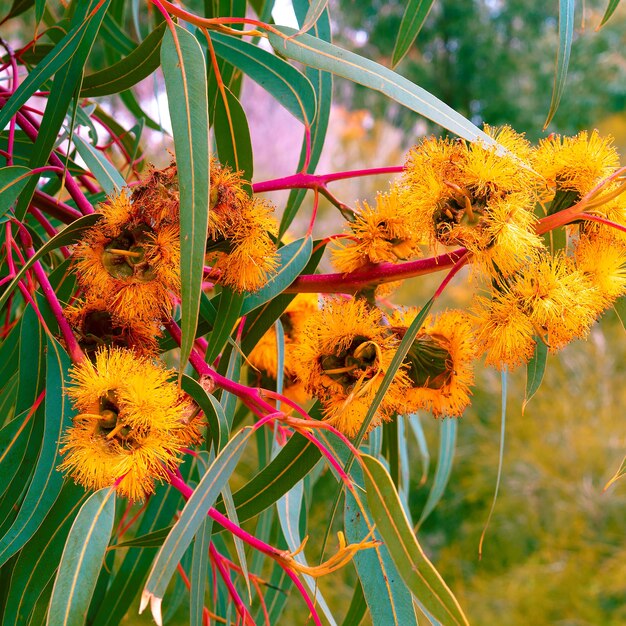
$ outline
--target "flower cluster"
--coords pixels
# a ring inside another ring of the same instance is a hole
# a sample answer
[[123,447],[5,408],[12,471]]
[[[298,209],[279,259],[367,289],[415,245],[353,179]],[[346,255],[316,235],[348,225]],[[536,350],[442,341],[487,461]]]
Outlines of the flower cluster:
[[256,291],[267,282],[268,276],[275,272],[278,265],[278,258],[275,241],[271,237],[276,235],[277,229],[273,214],[273,208],[267,201],[250,195],[249,186],[239,173],[220,165],[214,158],[211,163],[210,185],[211,189],[207,249],[207,260],[215,269],[217,282],[239,291]]
[[187,446],[198,441],[200,437],[196,420],[191,420],[192,407],[176,384],[169,381],[169,373],[149,360],[130,351],[118,348],[98,350],[94,362],[85,359],[71,370],[73,384],[67,391],[78,413],[74,419],[74,425],[63,435],[61,452],[66,456],[59,469],[69,472],[76,481],[88,488],[96,489],[117,484],[118,493],[133,500],[140,500],[153,492],[155,480],[166,480],[168,469],[174,469],[180,462],[180,453]]

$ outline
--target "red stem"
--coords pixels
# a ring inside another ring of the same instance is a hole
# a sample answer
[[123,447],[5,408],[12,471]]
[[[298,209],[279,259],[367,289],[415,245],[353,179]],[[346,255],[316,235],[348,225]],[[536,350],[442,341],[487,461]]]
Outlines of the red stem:
[[360,177],[392,173],[399,173],[403,171],[404,166],[389,166],[387,167],[375,168],[346,171],[324,174],[310,174],[301,172],[291,176],[255,183],[252,186],[254,193],[296,188],[308,188],[312,189],[322,187],[331,182],[339,180]]

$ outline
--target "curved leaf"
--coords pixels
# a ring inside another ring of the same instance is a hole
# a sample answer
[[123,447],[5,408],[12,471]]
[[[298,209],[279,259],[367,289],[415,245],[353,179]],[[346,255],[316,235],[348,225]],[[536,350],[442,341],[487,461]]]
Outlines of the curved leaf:
[[224,95],[220,92],[217,97],[214,116],[213,126],[218,155],[221,165],[230,165],[234,171],[243,171],[243,178],[248,181],[252,181],[253,173],[253,153],[247,119],[244,111],[238,99],[228,88],[224,86]]
[[222,407],[215,397],[207,392],[197,381],[187,375],[183,375],[181,379],[181,388],[196,402],[203,412],[208,422],[207,445],[212,442],[217,453],[228,443],[229,429],[228,422],[224,414]]
[[25,624],[37,600],[43,593],[47,585],[53,581],[63,550],[64,545],[72,523],[87,496],[83,489],[71,482],[67,482],[50,512],[37,532],[21,551],[11,578],[11,585],[4,615],[5,624]]
[[[305,166],[307,172],[313,173],[318,165],[327,132],[332,102],[332,74],[309,67],[305,67],[305,75],[311,83],[315,92],[317,101],[317,113],[314,121],[310,129],[310,148],[307,144],[307,137],[304,136],[297,171],[302,171]],[[278,240],[282,238],[295,216],[306,194],[307,189],[291,189],[279,227]],[[326,42],[331,40],[330,18],[327,7],[319,17],[313,27],[313,34]],[[293,7],[300,24],[305,24],[308,9],[312,8],[308,0],[294,0]]]
[[81,508],[69,532],[53,588],[47,622],[48,626],[84,626],[91,599],[103,561],[112,530],[115,512],[115,492],[111,487],[97,491],[91,495]]
[[251,427],[246,427],[238,432],[217,456],[195,489],[158,553],[154,561],[142,595],[142,603],[140,611],[144,609],[149,600],[154,617],[160,616],[160,604],[170,580],[177,566],[217,498],[233,471],[246,446],[248,439],[254,431]]
[[17,165],[0,168],[0,216],[4,215],[10,208],[13,203],[17,198],[28,181],[28,176],[32,173],[29,168]]
[[[83,70],[97,36],[103,20],[111,4],[111,0],[87,0],[77,4],[70,25],[84,28],[75,48],[70,55],[69,62],[56,72],[48,99],[55,106],[47,106],[40,124],[30,160],[30,166],[34,168],[43,165],[47,162],[56,142],[66,116],[82,80]],[[17,219],[23,220],[37,185],[37,179],[30,179],[20,197],[15,213]],[[70,127],[75,122],[71,115]],[[35,72],[40,68],[38,64]]]
[[367,500],[378,531],[382,537],[399,573],[408,587],[427,611],[445,626],[452,625],[470,625],[455,597],[425,554],[418,542],[409,524],[392,481],[388,473],[379,461],[367,455],[362,455],[365,486],[367,491]]
[[406,6],[402,19],[392,55],[392,67],[395,68],[406,54],[416,39],[434,3],[434,0],[409,0]]
[[180,26],[173,26],[175,36],[169,29],[165,34],[161,49],[161,58],[176,152],[180,192],[181,264],[181,294],[182,300],[181,327],[182,333],[180,363],[184,367],[193,346],[198,317],[208,223],[209,191],[209,168],[210,160],[208,134],[209,130],[206,71],[204,54],[196,38]]
[[557,53],[557,61],[552,96],[547,118],[542,129],[545,130],[552,120],[560,103],[566,80],[571,50],[574,26],[574,20],[575,0],[559,0],[559,45]]
[[115,94],[130,88],[154,72],[159,67],[161,42],[163,38],[165,29],[165,22],[156,28],[129,54],[118,62],[102,70],[86,76],[83,80],[80,93],[80,97],[96,97]]
[[620,0],[609,0],[608,4],[602,19],[599,25],[596,30],[598,30],[607,23],[607,22],[611,17],[617,8],[619,4]]
[[328,4],[328,0],[311,0],[309,8],[303,21],[300,29],[298,32],[299,34],[304,33],[311,29],[316,24],[318,19],[326,9]]
[[[137,596],[137,590],[143,585],[155,553],[155,550],[138,549],[128,551],[118,568],[114,573],[105,597],[93,621],[91,626],[118,626],[122,621]],[[181,497],[178,491],[168,485],[151,497],[137,529],[139,535],[148,534],[172,520],[181,501]],[[167,534],[166,531],[154,547],[160,547]],[[122,547],[122,544],[117,544],[109,549]]]
[[307,264],[311,256],[313,247],[311,236],[292,242],[278,250],[279,260],[279,270],[267,282],[265,286],[255,293],[248,295],[245,299],[241,313],[244,315],[264,304],[279,294],[295,280]]
[[532,357],[527,365],[527,378],[525,396],[522,406],[522,416],[527,405],[539,388],[543,380],[544,375],[547,362],[548,352],[548,347],[544,341],[537,337],[535,339],[535,349]]
[[76,134],[72,134],[72,141],[89,169],[94,175],[107,195],[117,195],[126,184],[125,180],[117,170],[106,158],[103,154],[86,141]]
[[384,66],[358,55],[306,34],[296,36],[296,30],[285,27],[276,27],[285,35],[282,37],[272,32],[268,36],[271,45],[278,53],[305,64],[343,77],[385,94],[392,99],[424,116],[461,137],[471,141],[479,139],[487,145],[497,145],[497,143],[460,114],[425,90]]
[[62,487],[64,477],[55,469],[60,461],[60,441],[63,431],[71,424],[72,412],[69,402],[63,391],[64,387],[69,381],[66,376],[70,363],[69,359],[61,347],[54,339],[48,338],[47,355],[45,412],[45,425],[42,449],[36,465],[34,476],[17,517],[12,526],[0,542],[0,563],[4,563],[30,539],[52,507]]
[[[96,12],[90,15],[88,19],[72,28],[57,44],[44,59],[28,75],[21,83],[16,91],[6,103],[0,112],[0,128],[4,128],[9,121],[28,100],[37,89],[70,61],[85,39],[91,24],[94,19],[101,21],[103,14],[108,7],[110,0],[106,0],[103,6]],[[91,44],[94,38],[92,36]]]
[[418,528],[438,504],[442,497],[451,474],[455,451],[458,421],[454,418],[445,418],[440,421],[440,432],[439,451],[433,483],[423,510],[417,525]]
[[310,126],[315,117],[316,109],[316,97],[312,85],[304,75],[291,65],[280,58],[255,45],[237,38],[219,33],[211,32],[211,38],[216,54],[244,72],[248,76],[271,94],[278,102],[305,125]]
[[[385,545],[381,545],[374,548],[357,552],[354,557],[354,563],[361,583],[362,593],[369,609],[373,624],[379,624],[403,626],[417,625],[411,594],[398,572]],[[371,530],[374,525],[370,512],[358,506],[354,497],[350,492],[346,492],[344,512],[344,525],[347,541],[352,544],[372,537]],[[374,535],[375,539],[380,539],[380,535]]]

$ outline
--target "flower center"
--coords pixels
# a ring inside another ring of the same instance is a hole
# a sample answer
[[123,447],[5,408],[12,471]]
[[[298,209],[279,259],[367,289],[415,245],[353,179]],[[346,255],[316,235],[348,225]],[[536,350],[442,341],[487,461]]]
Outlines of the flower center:
[[146,257],[149,249],[153,242],[154,231],[148,226],[144,225],[131,230],[124,230],[121,234],[106,245],[102,257],[102,262],[109,275],[117,279],[124,280],[133,278],[140,282],[145,283],[152,281],[156,276],[155,270]]
[[482,218],[486,211],[488,200],[486,195],[479,196],[451,182],[445,181],[445,184],[452,190],[450,196],[438,206],[433,215],[434,228],[437,240],[446,245],[466,245],[467,241],[464,235],[468,230],[481,230],[484,223]]
[[379,353],[380,349],[376,343],[365,337],[355,337],[349,346],[335,354],[323,355],[319,357],[320,365],[325,374],[343,387],[345,391],[349,391],[359,381],[364,382],[373,378],[379,373],[380,369]]
[[128,426],[124,424],[119,415],[119,408],[115,391],[108,391],[105,395],[100,397],[99,402],[99,417],[96,429],[96,434],[107,440],[114,440],[124,447],[128,447],[132,442],[131,437],[132,433],[132,429]]
[[440,389],[449,383],[454,373],[448,340],[444,336],[423,334],[417,336],[408,352],[404,362],[409,366],[407,373],[416,387],[434,389]]

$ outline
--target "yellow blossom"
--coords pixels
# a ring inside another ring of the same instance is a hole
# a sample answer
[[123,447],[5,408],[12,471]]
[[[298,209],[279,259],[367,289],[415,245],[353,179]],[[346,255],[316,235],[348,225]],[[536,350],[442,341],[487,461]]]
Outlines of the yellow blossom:
[[[324,407],[324,416],[330,423],[349,436],[357,435],[394,355],[400,340],[382,322],[382,313],[360,299],[345,300],[333,298],[327,300],[322,310],[311,316],[306,325],[300,345],[296,348],[296,360],[299,376],[308,391],[320,399]],[[401,404],[403,393],[409,384],[405,369],[399,369],[369,426],[370,430],[391,416]]]
[[92,298],[87,301],[79,301],[65,308],[64,313],[78,340],[79,344],[88,356],[93,356],[98,349],[105,346],[127,347],[135,350],[138,354],[147,356],[154,355],[157,350],[157,338],[161,336],[161,328],[154,322],[147,322],[138,319],[129,324],[116,319],[110,310],[110,303],[100,298]]
[[431,243],[438,242],[446,246],[463,246],[473,253],[473,259],[482,270],[494,275],[512,273],[525,263],[529,255],[543,244],[534,231],[534,186],[538,178],[529,166],[530,146],[524,138],[508,127],[498,130],[487,127],[486,131],[503,145],[498,149],[479,141],[473,142],[427,139],[409,153],[403,177],[403,200],[412,213],[417,229],[430,234]]
[[[461,311],[449,310],[434,318],[430,316],[426,319],[406,357],[407,373],[411,381],[411,387],[406,391],[404,412],[414,412],[420,409],[430,410],[435,417],[446,416],[456,417],[461,415],[470,402],[470,388],[473,383],[473,363],[476,356],[474,344],[475,340],[471,323],[467,315]],[[420,311],[416,307],[405,311],[396,311],[389,320],[394,331],[401,337]]]
[[273,206],[265,200],[250,196],[246,189],[250,184],[242,178],[241,174],[212,160],[211,167],[211,189],[207,249],[207,262],[212,265],[218,282],[239,291],[256,291],[266,283],[268,278],[279,267],[275,241],[271,238],[277,234],[276,222],[273,216]]
[[73,426],[63,435],[61,452],[64,456],[60,469],[69,473],[75,481],[90,489],[97,489],[117,484],[118,492],[132,500],[140,500],[154,491],[154,481],[167,479],[167,470],[176,467],[180,461],[179,455],[182,448],[198,438],[197,427],[189,424],[190,406],[177,386],[169,380],[169,373],[148,360],[129,350],[111,348],[98,351],[93,362],[85,359],[70,371],[73,383],[67,390],[77,412]]
[[144,321],[157,320],[168,315],[172,307],[171,294],[177,295],[180,290],[180,277],[179,270],[180,258],[179,225],[155,222],[150,215],[143,211],[141,205],[132,204],[127,194],[123,192],[100,208],[103,218],[94,226],[88,230],[74,249],[73,259],[79,284],[89,297],[107,301],[112,315],[123,323],[131,324],[138,320]]
[[626,242],[622,239],[617,239],[604,229],[601,233],[593,236],[581,235],[576,245],[575,252],[576,267],[589,281],[595,287],[602,302],[601,309],[604,310],[618,298],[626,294]]
[[604,178],[610,175],[619,165],[619,156],[614,146],[612,137],[602,138],[596,130],[590,133],[583,131],[572,137],[564,137],[554,134],[540,141],[534,157],[533,167],[545,179],[546,189],[545,201],[553,201],[547,213],[553,213],[573,205],[583,196],[590,191]]
[[405,260],[419,255],[421,239],[412,222],[409,208],[400,201],[399,188],[394,187],[387,193],[378,193],[374,208],[365,201],[358,207],[353,221],[349,223],[349,238],[336,240],[337,247],[333,252],[333,261],[338,270],[347,273],[378,263]]

